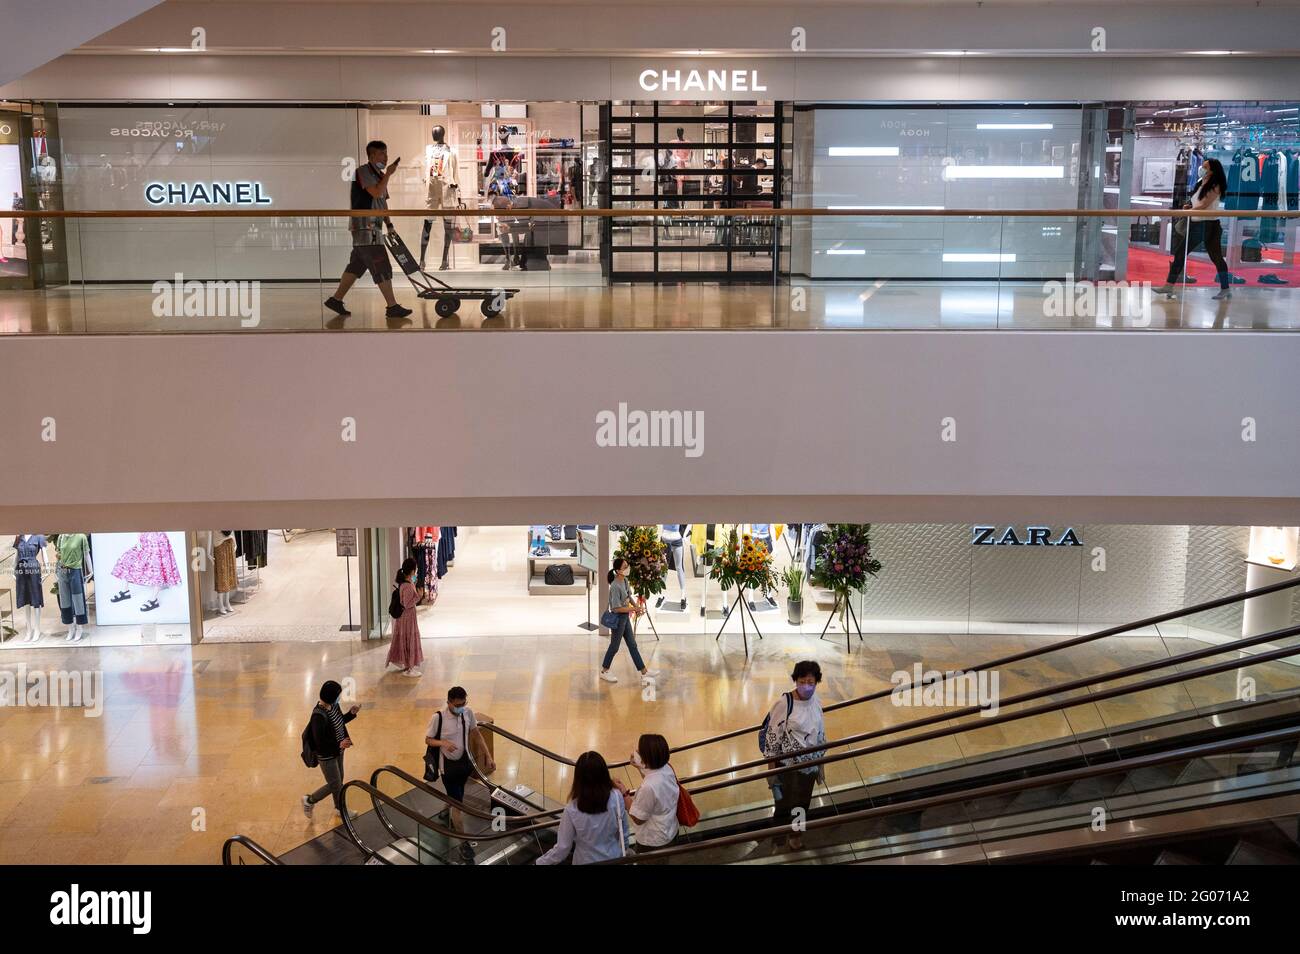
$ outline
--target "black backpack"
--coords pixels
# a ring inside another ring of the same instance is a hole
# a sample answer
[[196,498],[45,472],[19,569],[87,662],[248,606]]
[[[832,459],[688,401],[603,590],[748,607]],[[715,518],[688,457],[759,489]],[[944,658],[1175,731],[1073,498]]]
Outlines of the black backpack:
[[401,603],[400,596],[400,587],[394,586],[388,610],[390,617],[396,620],[402,616],[404,609]]
[[370,210],[374,208],[373,197],[362,186],[359,180],[359,169],[351,183],[350,208],[354,210]]
[[307,768],[314,768],[318,766],[319,760],[312,743],[311,732],[311,723],[309,718],[309,723],[303,731],[302,736],[302,746],[301,757]]

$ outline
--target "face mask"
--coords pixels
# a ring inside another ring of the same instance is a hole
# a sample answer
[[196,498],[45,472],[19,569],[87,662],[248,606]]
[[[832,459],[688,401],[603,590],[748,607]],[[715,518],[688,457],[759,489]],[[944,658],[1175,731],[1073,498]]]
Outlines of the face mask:
[[807,685],[801,684],[796,687],[796,691],[799,697],[804,701],[811,699],[815,692],[815,685]]
[[458,716],[463,714],[465,708],[464,704],[460,706],[452,706],[451,711],[453,714]]
[[377,171],[382,172],[386,166],[386,163],[377,161],[373,161],[372,165]]

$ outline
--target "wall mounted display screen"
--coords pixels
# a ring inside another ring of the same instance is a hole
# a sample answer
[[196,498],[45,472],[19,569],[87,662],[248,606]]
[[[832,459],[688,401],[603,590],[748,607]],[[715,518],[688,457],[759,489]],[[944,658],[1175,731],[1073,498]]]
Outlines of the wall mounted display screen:
[[0,277],[25,277],[29,274],[26,247],[26,221],[8,214],[13,210],[24,209],[20,147],[17,141],[17,119],[6,119],[0,113]]
[[92,539],[96,585],[96,625],[139,625],[149,623],[189,623],[188,581],[185,558],[185,534],[180,531],[160,532],[152,531],[139,533],[95,533]]

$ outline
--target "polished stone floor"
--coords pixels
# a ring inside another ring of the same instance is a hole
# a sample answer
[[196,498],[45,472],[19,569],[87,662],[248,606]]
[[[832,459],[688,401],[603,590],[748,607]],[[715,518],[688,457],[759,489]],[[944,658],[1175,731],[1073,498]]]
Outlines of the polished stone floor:
[[[810,636],[768,636],[747,659],[738,647],[697,635],[671,635],[641,644],[650,665],[663,671],[653,692],[642,691],[624,651],[613,665],[619,684],[601,683],[595,676],[606,641],[598,635],[426,639],[423,679],[385,673],[386,642],[261,643],[164,647],[50,648],[5,655],[4,670],[103,673],[103,713],[93,718],[74,708],[0,706],[0,863],[216,863],[225,837],[243,832],[275,852],[284,852],[338,824],[323,803],[308,821],[297,800],[320,781],[298,759],[299,737],[321,680],[350,680],[361,707],[347,764],[348,778],[364,778],[384,763],[419,769],[426,721],[452,683],[466,686],[472,707],[541,746],[571,757],[595,747],[612,759],[626,758],[642,731],[662,732],[673,745],[756,724],[788,681],[794,660],[818,658],[827,676],[821,690],[825,703],[888,687],[891,674],[920,662],[927,668],[953,668],[1055,641],[1047,637],[907,634],[871,634],[851,653]],[[1235,672],[1005,725],[978,728],[957,738],[924,742],[842,763],[832,774],[831,784],[890,773],[1236,698],[1239,688]],[[1168,654],[1160,640],[1128,636],[1008,666],[1001,674],[1001,696]],[[497,742],[497,781],[562,794],[567,776],[563,768],[502,739]],[[831,738],[916,719],[935,711],[895,707],[886,700],[829,714],[826,728]],[[756,757],[751,732],[725,743],[695,748],[674,761],[682,777]],[[1247,669],[1262,691],[1294,688],[1300,667],[1275,661]],[[701,804],[762,801],[761,782],[749,784]]]
[[[1291,287],[1237,286],[1230,301],[1214,301],[1215,288],[1205,284],[1186,286],[1172,300],[1156,296],[1138,311],[1105,302],[1080,314],[1060,314],[1043,283],[885,280],[865,282],[732,286],[704,284],[603,286],[597,274],[562,281],[548,273],[502,272],[490,277],[490,285],[520,288],[499,317],[484,318],[476,301],[464,300],[457,315],[438,317],[432,301],[418,299],[404,277],[396,279],[397,299],[415,310],[411,318],[393,324],[384,319],[382,300],[376,289],[360,282],[346,300],[354,315],[341,322],[321,306],[334,283],[265,283],[260,286],[256,322],[238,317],[157,317],[154,308],[155,295],[148,285],[75,285],[35,291],[0,290],[0,334],[92,334],[238,332],[328,330],[849,330],[919,329],[924,330],[1300,330],[1300,296]],[[483,274],[439,273],[454,285],[484,285]]]

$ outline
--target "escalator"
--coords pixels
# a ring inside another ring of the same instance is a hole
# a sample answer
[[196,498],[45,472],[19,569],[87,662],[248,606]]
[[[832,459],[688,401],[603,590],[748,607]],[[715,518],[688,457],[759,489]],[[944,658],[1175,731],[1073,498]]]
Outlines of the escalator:
[[[859,831],[829,824],[839,819],[909,818],[908,809],[938,798],[979,822],[1063,808],[1084,789],[1119,798],[1135,759],[1159,759],[1173,751],[1188,757],[1198,746],[1245,745],[1244,740],[1300,725],[1300,626],[1226,642],[1204,639],[1203,616],[1299,584],[1293,580],[981,663],[965,672],[1000,671],[1019,691],[1003,697],[997,715],[982,714],[978,706],[952,707],[900,723],[888,689],[826,707],[829,742],[820,761],[826,770],[810,811],[810,831],[860,844]],[[572,761],[498,727],[483,725],[494,736],[498,769],[490,779],[479,772],[464,805],[452,804],[445,794],[393,765],[378,769],[368,782],[352,781],[344,789],[345,804],[364,811],[343,825],[354,862],[462,865],[462,844],[473,844],[473,864],[528,864],[552,844]],[[642,854],[638,863],[685,863],[696,857],[720,864],[734,861],[733,845],[775,840],[763,832],[772,812],[768,781],[776,772],[754,754],[754,725],[674,749],[674,766],[704,815],[673,855]],[[1000,785],[1020,785],[1010,801],[966,805],[969,794]],[[1103,671],[1072,679],[1049,681],[1043,676],[1077,671],[1094,659]],[[1098,772],[1070,778],[1064,791],[1039,782],[1072,772]],[[610,768],[632,787],[636,776],[625,761]],[[1294,757],[1294,739],[1282,739],[1276,758],[1290,745],[1283,772]],[[867,859],[861,846],[844,857],[828,854],[837,861]],[[443,813],[450,806],[464,815],[454,827]],[[1210,797],[1214,791],[1182,788],[1187,797]],[[1116,667],[1126,652],[1139,661]],[[777,852],[780,860],[814,860]],[[970,841],[956,845],[970,853]]]

